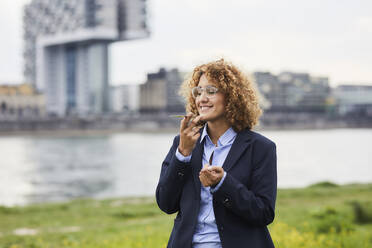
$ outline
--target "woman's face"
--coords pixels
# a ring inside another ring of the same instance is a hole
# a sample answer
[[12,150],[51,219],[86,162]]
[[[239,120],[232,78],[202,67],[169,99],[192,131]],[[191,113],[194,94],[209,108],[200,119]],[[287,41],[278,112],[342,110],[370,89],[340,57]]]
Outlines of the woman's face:
[[[196,106],[200,116],[203,116],[202,121],[213,122],[221,120],[225,121],[225,115],[224,117],[226,103],[225,102],[225,98],[224,94],[219,91],[212,96],[208,96],[204,90],[201,95],[196,97],[195,100]],[[204,89],[207,86],[213,86],[218,87],[212,83],[210,83],[205,75],[201,75],[198,86]]]

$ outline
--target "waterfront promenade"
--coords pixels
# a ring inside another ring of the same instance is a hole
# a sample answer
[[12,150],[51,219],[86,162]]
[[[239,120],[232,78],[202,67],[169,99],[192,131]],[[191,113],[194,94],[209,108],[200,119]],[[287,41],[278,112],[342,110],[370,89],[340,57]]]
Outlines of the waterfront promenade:
[[[98,116],[76,117],[68,117],[64,118],[52,117],[21,119],[0,120],[0,133],[5,133],[23,131],[71,131],[76,130],[112,132],[113,131],[157,131],[178,130],[180,119],[172,117],[166,113],[159,113],[157,114],[151,114],[141,115],[137,114],[129,115],[120,115],[110,114]],[[318,129],[341,128],[372,128],[372,117],[357,117],[353,116],[345,117],[337,117],[316,113],[271,113],[263,115],[260,121],[260,125],[256,129],[262,130],[293,129]]]

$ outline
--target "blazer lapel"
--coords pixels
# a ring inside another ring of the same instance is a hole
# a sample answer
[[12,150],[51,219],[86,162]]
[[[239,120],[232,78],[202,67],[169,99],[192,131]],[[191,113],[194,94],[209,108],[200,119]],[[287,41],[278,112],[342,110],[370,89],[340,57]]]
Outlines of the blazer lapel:
[[230,170],[236,163],[242,154],[246,149],[251,142],[252,141],[250,133],[250,130],[244,130],[238,133],[236,138],[232,145],[232,146],[228,154],[222,167],[226,171]]
[[204,146],[204,141],[202,142],[200,142],[200,138],[199,138],[194,149],[192,153],[191,161],[193,178],[194,180],[194,184],[196,192],[196,199],[200,199],[201,187],[201,183],[199,177],[199,172],[201,171],[202,167],[202,161]]

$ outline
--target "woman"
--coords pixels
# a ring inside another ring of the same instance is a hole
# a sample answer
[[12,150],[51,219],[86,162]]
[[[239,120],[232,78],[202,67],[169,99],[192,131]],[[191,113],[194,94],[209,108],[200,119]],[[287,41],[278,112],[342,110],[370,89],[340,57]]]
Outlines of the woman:
[[261,112],[255,91],[251,83],[244,74],[233,65],[221,60],[195,67],[191,78],[183,83],[181,91],[187,102],[186,109],[189,113],[181,122],[179,135],[175,137],[173,144],[162,165],[160,178],[156,191],[156,197],[159,208],[169,214],[177,213],[171,235],[168,244],[168,248],[208,248],[212,247],[235,248],[245,247],[254,248],[274,247],[266,225],[273,222],[277,187],[276,158],[276,148],[273,142],[261,135],[250,130],[257,124]]

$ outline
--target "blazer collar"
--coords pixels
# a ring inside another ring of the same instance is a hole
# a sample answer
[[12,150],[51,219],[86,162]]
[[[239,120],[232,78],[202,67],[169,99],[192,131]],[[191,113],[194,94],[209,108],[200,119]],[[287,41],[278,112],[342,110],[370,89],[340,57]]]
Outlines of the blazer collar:
[[229,171],[236,163],[248,146],[252,141],[252,133],[248,128],[237,133],[237,135],[233,144],[228,154],[222,167],[225,171]]

